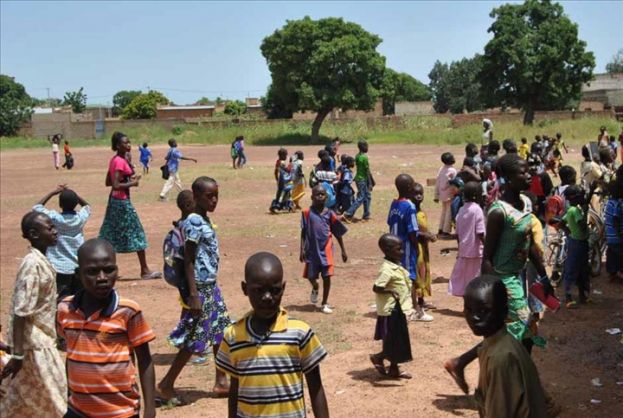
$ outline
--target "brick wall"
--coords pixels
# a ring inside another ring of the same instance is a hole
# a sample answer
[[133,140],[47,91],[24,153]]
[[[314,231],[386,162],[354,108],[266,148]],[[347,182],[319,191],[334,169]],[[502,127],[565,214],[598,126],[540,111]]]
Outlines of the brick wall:
[[[453,127],[458,127],[472,124],[481,123],[483,118],[491,119],[494,124],[502,122],[523,122],[523,113],[469,113],[465,114],[450,115]],[[611,118],[615,116],[611,110],[602,110],[600,111],[539,111],[535,112],[534,122],[545,120],[566,120],[587,117],[598,117]]]

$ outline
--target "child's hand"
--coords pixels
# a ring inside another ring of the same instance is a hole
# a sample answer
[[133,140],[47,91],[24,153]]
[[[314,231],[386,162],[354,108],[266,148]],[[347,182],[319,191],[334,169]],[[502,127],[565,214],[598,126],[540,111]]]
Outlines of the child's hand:
[[299,261],[303,263],[304,261],[305,263],[304,254],[301,252],[299,256]]
[[54,189],[54,194],[59,194],[68,187],[67,186],[66,184],[65,184],[59,184],[55,190]]
[[190,308],[190,312],[193,317],[198,317],[202,312],[202,305],[199,296],[190,296],[188,301],[188,305]]
[[436,234],[429,233],[429,240],[432,242],[436,242],[438,238]]
[[0,375],[0,384],[2,380],[10,375],[12,379],[14,378],[21,369],[23,365],[23,360],[19,360],[12,357],[7,364],[2,370],[2,372]]
[[347,262],[348,258],[348,256],[346,252],[347,251],[342,251],[342,258],[343,262]]
[[400,303],[400,295],[395,291],[391,291],[392,296],[393,296],[397,303]]

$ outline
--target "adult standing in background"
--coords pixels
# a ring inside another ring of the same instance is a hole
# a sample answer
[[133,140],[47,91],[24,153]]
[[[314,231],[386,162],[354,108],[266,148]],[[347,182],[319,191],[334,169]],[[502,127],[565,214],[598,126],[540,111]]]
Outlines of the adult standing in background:
[[482,144],[489,144],[493,139],[493,124],[491,120],[486,118],[482,120],[483,130],[483,140]]
[[188,160],[197,163],[196,159],[184,157],[177,147],[177,143],[175,139],[171,138],[168,142],[170,148],[165,158],[168,171],[168,178],[164,185],[160,195],[160,201],[166,201],[168,194],[174,184],[180,192],[182,189],[182,184],[178,174],[180,160]]
[[126,158],[130,151],[131,147],[129,138],[121,132],[116,132],[112,134],[111,144],[112,150],[117,152],[110,161],[106,178],[106,185],[112,189],[109,197],[105,216],[98,237],[108,240],[113,246],[116,253],[127,253],[136,252],[140,263],[142,279],[157,279],[163,275],[159,272],[151,271],[147,264],[145,250],[148,246],[144,230],[137,213],[130,200],[130,188],[138,186],[141,176],[136,174]]

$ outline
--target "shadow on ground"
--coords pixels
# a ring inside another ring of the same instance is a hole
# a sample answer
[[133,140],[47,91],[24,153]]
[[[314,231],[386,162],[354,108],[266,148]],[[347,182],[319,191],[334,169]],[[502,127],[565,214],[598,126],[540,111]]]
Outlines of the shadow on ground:
[[477,410],[476,403],[471,395],[459,395],[437,394],[438,398],[433,400],[433,405],[439,409],[453,414],[457,416],[465,416],[465,410]]

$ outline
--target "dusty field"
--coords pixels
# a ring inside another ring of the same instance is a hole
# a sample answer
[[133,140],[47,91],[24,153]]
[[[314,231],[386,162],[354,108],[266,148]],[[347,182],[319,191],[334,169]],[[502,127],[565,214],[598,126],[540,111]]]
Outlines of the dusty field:
[[[345,241],[350,258],[348,263],[337,265],[330,302],[336,307],[335,314],[328,316],[315,311],[308,302],[309,286],[301,277],[302,267],[298,260],[299,214],[269,215],[267,208],[274,193],[272,171],[277,147],[248,147],[249,166],[240,172],[231,170],[227,146],[196,147],[180,146],[183,153],[198,158],[199,164],[183,162],[180,173],[186,187],[199,174],[214,176],[220,182],[220,203],[212,218],[218,227],[221,249],[220,283],[232,316],[238,317],[248,310],[248,303],[240,291],[244,262],[252,252],[263,250],[275,252],[284,262],[288,286],[283,302],[290,313],[310,323],[331,354],[320,367],[332,417],[474,417],[478,415],[469,397],[463,395],[442,368],[442,360],[460,353],[477,342],[461,316],[462,301],[447,295],[447,280],[453,265],[453,256],[441,257],[439,251],[447,242],[432,244],[433,301],[437,306],[432,324],[414,323],[409,326],[415,361],[404,366],[416,376],[410,381],[380,380],[368,360],[368,354],[378,350],[380,344],[372,340],[376,317],[369,306],[374,299],[371,287],[382,256],[376,244],[379,235],[386,230],[387,208],[394,195],[393,179],[399,172],[408,172],[420,182],[435,176],[443,146],[377,146],[371,144],[370,160],[378,185],[373,194],[372,223],[351,225]],[[619,338],[604,333],[605,328],[623,327],[623,286],[610,284],[604,276],[594,280],[596,305],[574,311],[563,310],[544,319],[542,329],[549,342],[548,350],[535,350],[534,357],[546,387],[564,408],[563,417],[611,417],[623,415],[623,387],[615,383],[623,380],[623,355]],[[10,151],[1,153],[1,190],[0,269],[2,281],[2,325],[6,327],[8,309],[15,273],[28,245],[19,232],[19,219],[40,197],[60,183],[67,183],[93,205],[93,215],[86,228],[86,237],[96,236],[103,218],[108,191],[104,186],[104,177],[111,150],[103,148],[75,149],[76,167],[72,172],[54,171],[49,150]],[[162,281],[143,282],[127,280],[118,282],[120,293],[139,302],[158,337],[152,345],[158,378],[164,374],[175,353],[165,340],[179,314],[176,290]],[[178,213],[173,202],[161,203],[156,201],[162,182],[158,168],[166,151],[162,146],[153,150],[157,159],[152,173],[131,193],[149,238],[148,261],[153,268],[162,268],[161,242]],[[205,365],[188,365],[178,379],[178,391],[191,405],[158,412],[163,417],[226,417],[227,400],[211,398],[214,370],[211,358]],[[118,256],[121,274],[128,279],[138,277],[138,264],[135,254]],[[426,209],[433,228],[438,224],[439,209],[432,202],[432,188],[427,188]],[[306,155],[306,172],[316,159],[317,147],[302,147]],[[478,366],[468,368],[468,380],[472,389],[476,383]],[[355,146],[346,144],[341,151],[354,156]],[[599,377],[604,387],[593,387],[591,379]],[[450,147],[458,157],[463,155],[461,147]],[[48,205],[56,208],[58,200],[54,199]],[[575,153],[567,159],[578,163]],[[601,400],[600,404],[591,404],[591,399]]]

